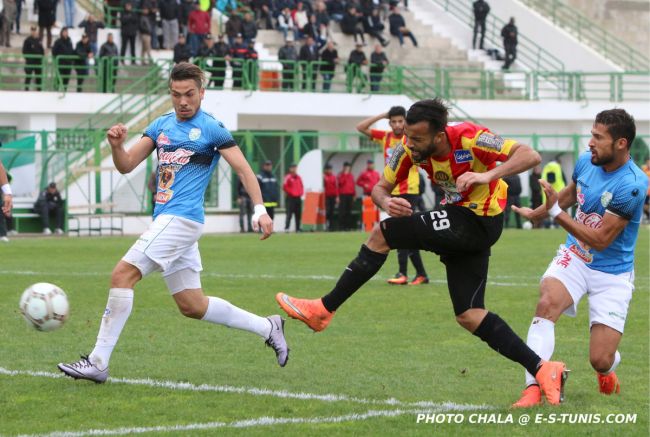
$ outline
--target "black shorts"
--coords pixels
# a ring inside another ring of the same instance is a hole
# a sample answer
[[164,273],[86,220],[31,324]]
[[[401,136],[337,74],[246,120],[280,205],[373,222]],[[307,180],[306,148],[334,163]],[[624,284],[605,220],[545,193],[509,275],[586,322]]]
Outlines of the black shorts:
[[442,205],[433,210],[422,213],[416,213],[408,217],[390,218],[381,222],[380,228],[387,243],[391,249],[419,249],[435,252],[446,267],[448,287],[456,316],[471,308],[484,308],[484,296],[491,247],[500,237],[503,227],[503,215],[488,217],[478,216],[468,208],[452,205]]

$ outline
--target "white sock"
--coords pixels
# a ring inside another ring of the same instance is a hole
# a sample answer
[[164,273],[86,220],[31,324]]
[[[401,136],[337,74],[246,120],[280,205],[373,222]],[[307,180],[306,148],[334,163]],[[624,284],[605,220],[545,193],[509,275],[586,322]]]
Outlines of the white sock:
[[108,367],[111,354],[117,342],[121,332],[131,312],[133,304],[133,290],[125,288],[110,288],[107,305],[100,326],[95,347],[89,357],[90,361],[97,367],[102,370]]
[[[529,329],[527,339],[527,345],[544,360],[546,361],[550,360],[554,350],[555,337],[554,336],[554,322],[540,317],[534,317]],[[525,374],[526,386],[533,384],[537,384],[535,377],[526,371]]]
[[607,375],[614,371],[620,363],[621,359],[621,356],[618,350],[615,352],[614,361],[611,367],[607,372],[601,374],[603,375]]
[[220,298],[208,296],[209,302],[207,310],[205,314],[201,320],[247,331],[254,333],[266,339],[268,338],[271,331],[271,324],[269,320],[239,308]]

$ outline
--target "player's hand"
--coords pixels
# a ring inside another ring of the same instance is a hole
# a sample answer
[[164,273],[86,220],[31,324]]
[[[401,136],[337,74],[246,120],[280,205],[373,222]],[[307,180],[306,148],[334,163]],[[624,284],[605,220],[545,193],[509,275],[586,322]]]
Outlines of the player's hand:
[[107,139],[111,147],[121,147],[127,138],[127,134],[128,130],[126,126],[120,123],[120,124],[115,125],[108,129],[107,134]]
[[466,191],[475,185],[489,184],[490,180],[490,176],[484,173],[467,172],[460,175],[456,180],[456,185],[458,192],[462,193]]
[[545,193],[546,197],[546,201],[545,205],[547,210],[551,209],[556,202],[558,202],[558,198],[559,198],[558,194],[552,186],[544,179],[540,179],[539,182],[543,189]]
[[524,218],[534,223],[541,220],[544,217],[536,217],[535,214],[534,210],[528,207],[517,207],[516,205],[512,205],[511,208],[512,211],[518,214]]
[[13,196],[9,194],[4,194],[3,199],[4,203],[2,208],[2,212],[3,212],[5,216],[10,216],[13,205]]
[[413,211],[410,203],[406,199],[399,197],[390,197],[385,204],[384,209],[391,217],[404,217],[412,215]]
[[273,222],[268,214],[263,214],[259,219],[259,221],[252,223],[254,231],[262,230],[261,231],[263,235],[260,238],[260,240],[264,240],[270,237],[273,231]]

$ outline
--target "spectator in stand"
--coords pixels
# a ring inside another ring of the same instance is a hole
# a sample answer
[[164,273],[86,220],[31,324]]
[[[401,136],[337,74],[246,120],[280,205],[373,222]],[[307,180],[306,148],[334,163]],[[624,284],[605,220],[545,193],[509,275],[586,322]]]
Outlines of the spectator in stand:
[[293,90],[295,87],[295,74],[297,70],[298,53],[295,47],[293,35],[289,34],[285,41],[285,45],[279,49],[278,58],[282,65],[282,90]]
[[502,178],[508,184],[507,193],[507,203],[504,212],[504,228],[510,227],[509,226],[510,215],[514,213],[517,230],[522,228],[520,215],[512,211],[512,206],[521,207],[521,202],[520,197],[522,189],[521,182],[518,174]]
[[324,168],[323,180],[325,200],[326,220],[326,227],[327,231],[333,231],[335,227],[334,220],[334,215],[335,209],[339,202],[337,177],[333,173],[331,164],[326,164]]
[[179,18],[180,33],[186,36],[189,41],[188,33],[188,29],[189,17],[191,13],[199,4],[194,2],[194,0],[181,0],[180,5]]
[[77,83],[77,92],[82,92],[85,78],[89,76],[88,66],[94,66],[95,59],[90,44],[89,36],[87,34],[83,34],[81,40],[77,42],[75,49],[78,58],[75,62],[75,66]]
[[255,39],[257,35],[257,26],[252,13],[248,12],[244,14],[244,19],[242,23],[242,34],[245,44],[248,45],[250,41]]
[[320,0],[315,3],[315,10],[313,15],[316,17],[316,22],[319,27],[324,26],[327,30],[327,35],[329,39],[330,34],[329,30],[330,20],[331,22],[330,16],[327,10],[325,2]]
[[482,0],[477,0],[473,2],[474,25],[473,30],[473,43],[472,45],[473,49],[476,49],[477,36],[480,31],[479,49],[484,49],[484,39],[486,27],[486,19],[490,11],[490,6],[486,1]]
[[331,88],[331,84],[335,71],[336,65],[339,61],[338,53],[332,40],[328,40],[326,47],[321,53],[320,58],[321,63],[320,67],[320,71],[323,77],[323,92],[329,92]]
[[163,49],[173,49],[179,38],[179,24],[178,20],[180,13],[180,7],[176,0],[159,0],[159,10],[162,23],[163,39]]
[[176,64],[183,62],[188,62],[192,56],[191,49],[187,43],[186,44],[186,39],[184,35],[180,34],[178,37],[178,41],[173,49],[174,54],[173,57],[173,62]]
[[501,35],[503,39],[504,48],[505,52],[505,61],[502,69],[508,70],[516,58],[516,47],[518,43],[518,30],[516,26],[514,17],[511,17],[509,23],[504,26],[501,32]]
[[386,55],[383,51],[383,44],[376,44],[373,52],[371,53],[370,60],[369,74],[370,78],[370,87],[372,92],[378,92],[380,89],[380,83],[382,79],[384,70],[389,63],[388,59]]
[[266,160],[263,164],[262,170],[256,175],[259,183],[265,207],[269,216],[273,219],[274,217],[274,209],[278,206],[279,196],[279,190],[277,180],[272,171],[272,161]]
[[22,6],[25,1],[26,0],[15,0],[16,2],[16,9],[17,11],[15,21],[14,20],[17,35],[20,35],[20,23],[22,12]]
[[157,51],[160,47],[160,43],[158,35],[159,26],[157,20],[158,4],[157,0],[141,0],[140,6],[142,10],[144,16],[144,9],[148,10],[148,18],[150,23],[151,33],[151,48]]
[[115,92],[115,84],[117,77],[117,72],[119,63],[118,59],[119,53],[117,46],[114,42],[113,35],[112,33],[108,33],[106,42],[101,47],[99,53],[99,60],[105,59],[107,60],[99,63],[103,69],[101,89],[103,93],[111,93]]
[[42,191],[34,205],[34,211],[40,215],[42,224],[43,234],[48,235],[52,234],[49,224],[50,215],[53,215],[56,219],[56,223],[55,234],[63,234],[64,208],[65,208],[64,203],[55,183],[51,182],[46,189]]
[[[238,195],[237,202],[239,209],[239,224],[241,233],[248,232],[253,232],[251,220],[253,212],[253,205],[250,196],[246,190],[242,182],[238,178]],[[246,222],[244,222],[244,217],[246,217]]]
[[[317,22],[317,18],[315,14],[309,15],[309,20],[308,24],[304,27],[302,31],[304,38],[311,37],[314,41],[317,47],[317,50],[319,50],[325,45],[326,41],[326,28],[322,28]],[[323,29],[325,32],[324,34],[320,34]]]
[[93,15],[89,14],[86,19],[79,23],[78,27],[83,28],[85,32],[89,37],[90,45],[94,56],[98,55],[97,54],[98,46],[98,29],[106,27],[102,21],[97,21]]
[[296,232],[301,232],[301,224],[302,202],[301,198],[304,193],[304,189],[302,179],[297,173],[297,165],[293,163],[289,166],[288,173],[285,177],[283,185],[283,189],[287,196],[286,199],[286,211],[285,232],[289,231],[289,228],[292,215],[295,219],[295,226]]
[[308,36],[304,39],[304,43],[299,52],[299,60],[307,63],[302,65],[302,85],[301,89],[303,90],[307,89],[311,91],[314,91],[316,87],[316,82],[318,70],[317,62],[319,59],[318,49],[312,37]]
[[239,14],[237,9],[233,9],[225,26],[225,32],[227,36],[230,47],[234,46],[236,36],[242,32],[242,26],[243,20]]
[[[139,30],[141,42],[141,57],[143,58],[143,65],[153,62],[152,61],[151,51],[152,47],[152,37],[153,31],[149,17],[149,12],[148,8],[143,8],[139,17]],[[148,60],[146,61],[144,59]]]
[[198,4],[194,4],[194,10],[189,14],[188,23],[188,41],[191,51],[192,56],[197,56],[201,47],[202,47],[204,38],[210,33],[211,21],[209,13],[201,10]]
[[361,92],[367,79],[361,67],[368,64],[368,60],[363,50],[363,44],[357,41],[355,49],[351,51],[346,68],[346,83],[348,92],[353,92],[356,83],[357,92]]
[[[121,45],[120,56],[125,58],[127,45],[128,43],[131,53],[131,64],[135,65],[136,61],[135,58],[136,54],[135,49],[135,41],[139,26],[139,17],[133,10],[131,1],[124,4],[124,9],[121,13],[120,17],[121,27]],[[123,58],[122,63],[127,63]]]
[[[117,27],[119,22],[118,18],[118,9],[123,7],[123,0],[104,0],[104,17],[109,27]],[[148,1],[154,1],[152,0],[145,0]],[[57,2],[59,0],[54,0]]]
[[3,8],[0,14],[0,46],[10,47],[10,36],[12,27],[17,15],[17,9],[16,0],[3,0]]
[[43,41],[43,35],[46,31],[46,48],[48,49],[52,48],[52,34],[51,30],[56,20],[56,0],[35,0],[38,7],[39,40]]
[[232,69],[233,89],[240,89],[242,86],[243,69],[245,65],[245,62],[248,57],[248,46],[243,42],[243,38],[241,34],[237,34],[235,41],[230,50],[230,62]]
[[404,19],[400,12],[398,7],[394,7],[392,12],[389,16],[389,22],[390,34],[398,37],[401,46],[403,46],[405,36],[410,38],[416,48],[418,45],[417,40],[411,31],[407,27]]
[[[253,0],[252,2],[255,13],[255,20],[259,29],[264,28],[268,30],[274,29],[273,23],[274,9],[274,0]],[[261,25],[264,24],[264,27]]]
[[38,29],[33,25],[30,30],[30,35],[25,40],[23,44],[22,52],[25,57],[25,91],[29,91],[32,73],[34,76],[37,91],[42,91],[43,61],[44,49],[38,36]]
[[296,4],[296,8],[292,10],[291,14],[296,28],[298,31],[298,37],[302,38],[303,34],[302,31],[304,27],[308,24],[309,20],[307,11],[303,2],[299,0]]
[[71,76],[72,66],[74,62],[74,57],[76,53],[71,40],[68,34],[68,28],[65,27],[61,30],[59,38],[55,42],[52,48],[52,54],[54,57],[58,66],[57,77],[58,82],[57,87],[62,88],[63,92],[67,92],[67,87]]
[[277,19],[278,23],[278,29],[283,32],[283,35],[286,41],[289,35],[289,32],[292,32],[293,39],[298,38],[298,31],[292,16],[289,7],[284,7],[281,12]]
[[371,159],[367,160],[367,165],[366,170],[361,173],[357,178],[356,185],[361,187],[365,196],[370,196],[373,188],[377,184],[380,179],[380,174],[375,170],[374,165],[374,160]]
[[368,16],[364,15],[363,24],[365,32],[379,41],[384,48],[390,43],[381,35],[385,27],[380,17],[378,8],[373,8]]
[[[223,89],[223,85],[225,80],[227,63],[229,59],[230,48],[224,40],[224,35],[220,33],[217,43],[212,46],[204,56],[213,58],[211,62],[208,59],[206,70],[211,72],[210,84],[214,84],[214,88],[219,89]],[[211,44],[213,39],[208,35],[209,38],[205,41]]]
[[337,178],[339,198],[339,229],[343,231],[347,231],[355,228],[352,216],[352,209],[355,196],[355,190],[354,177],[351,172],[351,164],[348,162],[344,162],[342,171]]
[[340,23],[343,18],[345,14],[345,0],[329,0],[326,4],[327,11],[332,20],[338,23]]
[[345,35],[353,35],[356,44],[360,38],[362,45],[366,45],[365,40],[361,14],[357,12],[356,8],[352,6],[348,8],[340,22],[341,30]]

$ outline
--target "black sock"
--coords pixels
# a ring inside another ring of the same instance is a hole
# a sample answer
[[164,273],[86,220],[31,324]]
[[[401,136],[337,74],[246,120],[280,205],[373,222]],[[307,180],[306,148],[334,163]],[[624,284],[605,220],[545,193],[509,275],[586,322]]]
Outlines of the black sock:
[[427,277],[426,271],[424,267],[420,252],[419,250],[412,250],[410,253],[410,258],[416,270],[416,275],[418,276],[422,276]]
[[340,277],[332,291],[321,299],[323,304],[328,311],[333,312],[341,305],[364,284],[377,273],[384,263],[388,255],[370,250],[366,245],[362,245],[357,257],[349,264]]
[[504,320],[503,320],[496,314],[489,312],[473,334],[487,343],[490,347],[504,356],[512,360],[521,364],[531,375],[536,375],[541,358],[524,343],[523,340],[514,333]]
[[407,249],[398,249],[397,252],[398,263],[399,273],[404,274],[402,275],[407,276],[407,272],[409,255],[410,251]]

